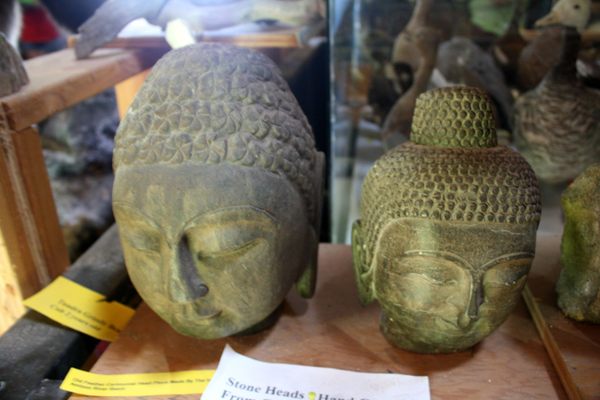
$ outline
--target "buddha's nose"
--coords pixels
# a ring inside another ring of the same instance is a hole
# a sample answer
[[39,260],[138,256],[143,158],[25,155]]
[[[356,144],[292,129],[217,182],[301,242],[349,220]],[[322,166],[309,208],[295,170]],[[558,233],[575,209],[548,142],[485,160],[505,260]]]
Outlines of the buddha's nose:
[[175,248],[168,266],[169,273],[166,278],[169,297],[176,302],[189,302],[206,296],[209,292],[209,288],[200,276],[197,266],[190,249],[187,236],[184,234]]
[[461,328],[465,328],[469,326],[473,322],[479,319],[479,313],[480,307],[483,302],[483,290],[479,284],[473,291],[471,297],[467,311],[460,316],[458,320],[458,323]]

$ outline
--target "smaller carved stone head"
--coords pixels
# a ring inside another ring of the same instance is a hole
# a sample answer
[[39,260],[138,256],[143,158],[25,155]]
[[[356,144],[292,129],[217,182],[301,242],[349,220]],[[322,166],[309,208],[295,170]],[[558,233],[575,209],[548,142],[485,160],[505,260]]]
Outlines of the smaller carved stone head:
[[497,143],[490,101],[484,93],[475,88],[453,87],[426,92],[418,98],[412,126],[411,141],[394,148],[378,160],[369,172],[362,187],[361,218],[353,226],[353,260],[361,299],[365,304],[377,298],[382,307],[381,328],[387,339],[400,347],[419,352],[449,352],[467,348],[484,338],[504,321],[518,300],[533,258],[535,247],[535,235],[540,215],[540,200],[536,177],[530,167],[519,154]]
[[563,268],[557,284],[558,304],[566,315],[576,320],[600,323],[600,164],[595,164],[584,171],[567,189],[562,195],[561,202],[565,217],[565,223],[561,246],[561,263]]
[[116,173],[113,202],[128,272],[140,295],[155,312],[181,333],[205,339],[221,337],[247,330],[264,320],[278,307],[295,281],[302,295],[310,296],[315,285],[322,169],[322,154],[316,151],[310,126],[276,66],[264,55],[251,50],[212,44],[197,44],[170,52],[157,63],[138,94],[121,125],[116,138],[114,165]]

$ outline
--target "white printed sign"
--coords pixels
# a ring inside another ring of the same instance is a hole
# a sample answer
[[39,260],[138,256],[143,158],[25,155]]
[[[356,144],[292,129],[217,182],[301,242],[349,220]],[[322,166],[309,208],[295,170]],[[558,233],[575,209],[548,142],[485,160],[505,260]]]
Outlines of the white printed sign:
[[334,369],[262,362],[240,355],[227,345],[224,351],[215,374],[202,396],[202,400],[404,400],[430,400],[428,377],[422,377],[383,373],[363,373]]

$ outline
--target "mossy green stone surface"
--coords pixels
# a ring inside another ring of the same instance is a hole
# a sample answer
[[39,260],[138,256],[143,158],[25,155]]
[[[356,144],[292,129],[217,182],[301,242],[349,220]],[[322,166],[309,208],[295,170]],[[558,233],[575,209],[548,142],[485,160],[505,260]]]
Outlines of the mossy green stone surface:
[[491,105],[487,96],[476,88],[452,87],[425,92],[417,101],[410,141],[391,150],[376,162],[367,175],[362,190],[361,219],[355,222],[352,235],[353,261],[361,302],[367,303],[376,299],[382,307],[381,330],[391,343],[411,351],[431,353],[460,351],[474,345],[498,327],[507,317],[518,301],[534,256],[536,231],[539,221],[541,208],[539,191],[535,175],[527,163],[518,153],[497,144]]
[[324,156],[316,151],[311,129],[294,96],[272,61],[256,51],[217,44],[197,44],[167,53],[153,68],[120,126],[115,140],[113,205],[128,272],[141,297],[162,318],[182,334],[208,339],[255,331],[273,320],[272,316],[295,282],[302,296],[311,296],[315,286]]
[[590,167],[569,186],[561,198],[561,202],[565,218],[565,224],[561,246],[561,258],[562,270],[557,284],[558,300],[558,305],[566,315],[576,320],[600,323],[600,164],[596,164]]

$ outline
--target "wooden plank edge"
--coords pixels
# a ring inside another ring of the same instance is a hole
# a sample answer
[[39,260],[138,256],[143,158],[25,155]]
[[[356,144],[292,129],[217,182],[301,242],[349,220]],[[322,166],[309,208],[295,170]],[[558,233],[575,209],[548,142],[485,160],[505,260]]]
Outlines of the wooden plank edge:
[[32,216],[41,247],[41,253],[45,266],[44,277],[54,278],[63,273],[70,263],[68,251],[60,224],[48,173],[45,163],[40,135],[36,129],[30,127],[22,131],[14,133],[12,139],[19,168],[19,173],[26,192],[28,209]]
[[[17,214],[23,228],[39,285],[42,287],[50,282],[50,278],[47,266],[43,256],[43,250],[33,215],[28,201],[26,188],[20,173],[19,162],[17,158],[16,151],[12,138],[13,134],[7,124],[3,107],[0,107],[0,146],[4,156],[13,196]],[[34,294],[25,292],[24,295],[29,295]],[[5,193],[6,196],[10,196],[10,193]]]
[[[50,86],[36,87],[34,82],[41,82],[34,73],[29,72],[31,83],[20,91],[12,95],[0,98],[0,103],[4,109],[6,121],[11,129],[18,132],[38,123],[55,113],[61,111],[116,85],[121,82],[151,67],[165,53],[165,49],[139,49],[129,50],[123,49],[121,53],[113,50],[114,54],[99,53],[86,60],[75,60],[72,49],[66,49],[46,57],[73,57],[73,60],[60,67],[69,70],[72,74],[65,74],[63,81],[52,82]],[[101,60],[100,66],[94,61]],[[37,58],[32,61],[41,62]]]

